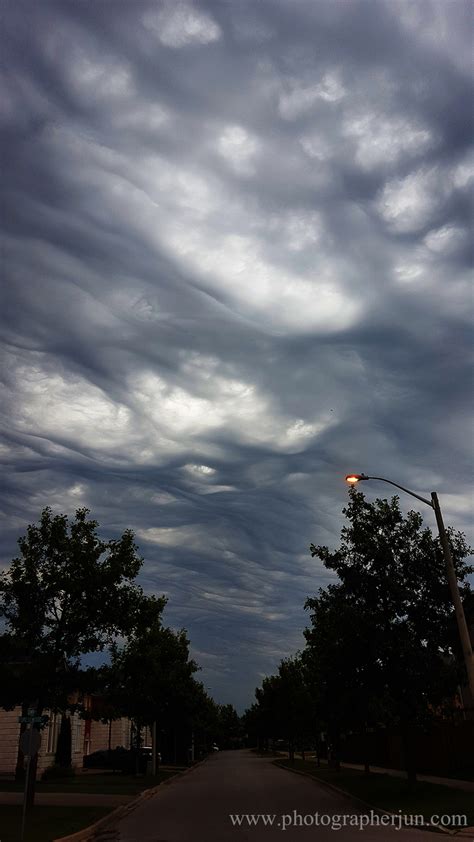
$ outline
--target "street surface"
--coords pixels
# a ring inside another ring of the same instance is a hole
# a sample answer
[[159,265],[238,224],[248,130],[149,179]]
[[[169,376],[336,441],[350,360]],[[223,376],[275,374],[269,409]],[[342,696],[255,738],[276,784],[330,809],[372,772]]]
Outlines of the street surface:
[[[443,837],[424,830],[369,826],[362,831],[357,827],[343,827],[337,830],[322,826],[289,826],[283,831],[282,816],[322,814],[333,819],[344,814],[360,816],[365,810],[355,806],[349,799],[327,789],[308,777],[275,767],[270,759],[259,757],[248,751],[229,751],[214,755],[195,769],[161,788],[158,794],[150,798],[118,823],[116,828],[120,842],[227,842],[233,840],[249,840],[253,842],[296,842],[307,839],[329,842],[363,841],[376,842],[432,842]],[[255,827],[244,822],[241,827],[233,827],[229,814],[276,814],[274,827],[264,826],[260,820]]]

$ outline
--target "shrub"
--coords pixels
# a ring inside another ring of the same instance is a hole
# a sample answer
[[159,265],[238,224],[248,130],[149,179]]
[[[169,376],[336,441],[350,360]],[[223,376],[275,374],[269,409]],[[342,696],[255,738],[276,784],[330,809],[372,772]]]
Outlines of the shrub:
[[71,778],[75,776],[76,772],[74,768],[70,767],[66,767],[54,764],[44,771],[42,775],[42,781],[65,779]]

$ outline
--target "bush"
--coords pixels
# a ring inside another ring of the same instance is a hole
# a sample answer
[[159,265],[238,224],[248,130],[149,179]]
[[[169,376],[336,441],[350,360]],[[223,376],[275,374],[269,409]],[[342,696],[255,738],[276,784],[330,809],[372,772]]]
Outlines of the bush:
[[75,768],[70,767],[66,767],[55,764],[46,769],[43,773],[41,780],[43,781],[63,779],[73,778],[76,774]]
[[117,748],[111,751],[105,750],[99,750],[88,755],[84,756],[83,764],[84,768],[99,769],[116,769],[120,768],[120,762],[122,755],[126,753],[126,750],[122,748]]
[[[105,750],[97,751],[89,755],[84,756],[83,764],[85,768],[116,770],[124,773],[133,774],[136,772],[136,750],[129,750],[122,748],[117,748],[111,751]],[[140,752],[139,757],[139,772],[143,775],[146,771],[148,758]]]

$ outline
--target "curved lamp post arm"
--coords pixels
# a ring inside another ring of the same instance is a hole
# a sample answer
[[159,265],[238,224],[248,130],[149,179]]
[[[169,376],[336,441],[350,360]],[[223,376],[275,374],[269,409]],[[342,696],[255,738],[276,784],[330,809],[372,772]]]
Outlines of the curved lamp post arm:
[[385,478],[379,477],[361,475],[360,478],[363,479],[383,481],[392,485],[407,493],[413,497],[423,502],[428,505],[432,508],[434,508],[432,501],[429,500],[402,486],[392,481]]

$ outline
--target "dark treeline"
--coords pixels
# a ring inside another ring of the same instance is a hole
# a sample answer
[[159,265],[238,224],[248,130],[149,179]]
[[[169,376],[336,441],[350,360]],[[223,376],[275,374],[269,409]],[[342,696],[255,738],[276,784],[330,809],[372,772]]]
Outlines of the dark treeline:
[[[328,754],[330,763],[338,768],[349,734],[358,736],[367,773],[372,759],[374,730],[395,729],[400,737],[407,776],[412,782],[416,775],[413,745],[417,733],[426,732],[436,719],[463,717],[459,702],[459,687],[467,683],[441,546],[416,511],[403,516],[397,498],[367,502],[363,494],[352,488],[339,548],[332,553],[327,547],[311,545],[311,554],[337,575],[337,580],[306,601],[311,624],[305,630],[306,647],[294,657],[282,661],[276,674],[266,678],[256,692],[256,701],[243,717],[252,743],[262,748],[285,744],[292,759],[296,750]],[[457,577],[468,620],[473,621],[473,593],[466,579],[473,569],[464,561],[470,552],[463,534],[449,529],[449,538]]]

